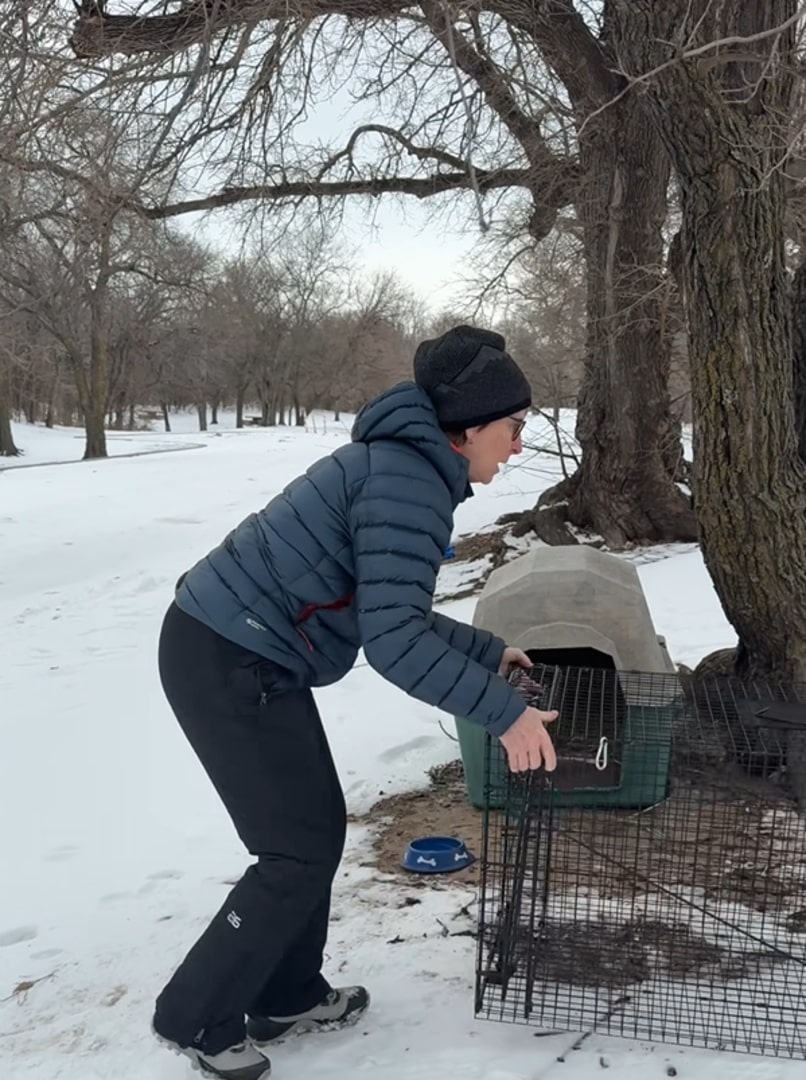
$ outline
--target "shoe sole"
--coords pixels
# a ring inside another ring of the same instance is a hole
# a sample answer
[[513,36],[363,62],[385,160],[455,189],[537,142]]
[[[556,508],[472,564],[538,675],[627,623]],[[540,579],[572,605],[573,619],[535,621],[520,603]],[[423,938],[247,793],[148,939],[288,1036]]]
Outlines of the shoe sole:
[[363,1009],[357,1010],[345,1019],[299,1021],[286,1031],[272,1039],[260,1040],[250,1036],[251,1043],[260,1050],[278,1045],[285,1041],[310,1033],[325,1033],[347,1029],[356,1025],[369,1009],[369,1001]]
[[[190,1063],[192,1069],[208,1077],[213,1077],[217,1080],[221,1080],[219,1073],[210,1070],[203,1063],[196,1052],[188,1048],[181,1048],[175,1043],[162,1036],[152,1027],[152,1035],[160,1045],[178,1057],[182,1057]],[[271,1063],[267,1060],[267,1067],[260,1080],[268,1080],[271,1074]]]

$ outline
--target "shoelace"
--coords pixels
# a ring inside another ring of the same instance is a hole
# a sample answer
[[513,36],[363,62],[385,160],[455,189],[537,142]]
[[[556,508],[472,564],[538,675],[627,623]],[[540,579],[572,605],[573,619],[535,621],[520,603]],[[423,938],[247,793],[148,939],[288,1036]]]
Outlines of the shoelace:
[[328,994],[326,1000],[326,1004],[330,1006],[337,1004],[343,994],[348,1001],[360,995],[361,991],[360,987],[351,987],[340,990],[338,989],[332,989]]

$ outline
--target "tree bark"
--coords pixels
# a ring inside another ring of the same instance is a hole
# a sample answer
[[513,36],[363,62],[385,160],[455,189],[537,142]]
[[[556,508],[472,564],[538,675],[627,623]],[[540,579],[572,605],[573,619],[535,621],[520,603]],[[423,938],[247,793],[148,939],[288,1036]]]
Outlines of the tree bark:
[[662,333],[659,291],[669,166],[668,156],[638,96],[631,92],[590,124],[579,143],[585,181],[579,211],[583,226],[587,265],[588,309],[586,356],[576,429],[583,457],[568,509],[570,522],[599,533],[611,547],[621,547],[628,541],[689,541],[697,539],[697,521],[689,501],[677,487],[669,468],[672,424],[668,388],[669,346]]
[[679,428],[671,414],[669,391],[670,341],[664,330],[662,283],[664,259],[663,228],[667,211],[666,191],[670,169],[668,155],[643,105],[641,93],[615,72],[630,67],[639,46],[631,24],[614,19],[614,0],[605,0],[600,38],[595,38],[573,6],[541,4],[506,9],[506,17],[531,34],[569,93],[579,134],[580,180],[576,208],[583,230],[587,277],[587,336],[582,385],[578,402],[577,437],[583,451],[578,471],[542,497],[537,507],[566,502],[569,522],[600,535],[615,549],[636,541],[694,541],[699,533],[690,501],[675,484],[684,472]]
[[244,413],[245,397],[245,387],[238,385],[236,392],[236,429],[241,429],[244,425],[244,421],[243,417]]
[[9,405],[4,386],[0,385],[0,457],[14,457],[18,456],[22,453],[16,446],[14,442],[11,426],[11,418]]
[[[784,217],[780,117],[790,115],[787,85],[794,69],[791,38],[775,41],[776,57],[760,57],[755,75],[744,68],[748,86],[763,89],[763,102],[755,91],[738,102],[712,74],[692,61],[669,64],[651,84],[647,99],[673,159],[681,189],[683,274],[689,327],[694,427],[693,489],[700,522],[702,553],[726,614],[739,635],[747,675],[806,682],[806,469],[798,456],[793,407],[793,356],[784,254]],[[622,18],[640,22],[647,46],[645,70],[670,60],[668,10],[660,0],[622,0]],[[758,0],[752,7],[754,32],[778,26],[795,13],[794,0]],[[689,9],[692,28],[705,11],[704,2]]]
[[85,440],[85,451],[82,460],[89,460],[107,457],[104,420],[105,419],[103,410],[99,411],[92,405],[88,411],[84,412]]
[[207,405],[206,401],[197,402],[197,411],[199,423],[199,431],[204,432],[208,430],[207,417]]
[[79,395],[83,396],[82,405],[85,427],[86,441],[83,459],[88,460],[107,457],[105,426],[107,387],[108,349],[105,324],[106,283],[99,274],[99,279],[91,293],[89,302],[91,326],[90,335],[90,363],[89,378],[79,380]]
[[793,364],[795,426],[798,449],[801,460],[806,462],[806,253],[794,274],[792,293]]
[[163,416],[164,425],[164,429],[167,434],[171,432],[170,416],[168,406],[166,402],[161,402],[161,408]]

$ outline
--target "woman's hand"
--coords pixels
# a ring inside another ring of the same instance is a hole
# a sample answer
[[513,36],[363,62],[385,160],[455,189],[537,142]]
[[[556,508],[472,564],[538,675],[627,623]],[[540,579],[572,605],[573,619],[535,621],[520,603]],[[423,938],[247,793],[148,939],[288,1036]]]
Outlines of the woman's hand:
[[530,657],[520,649],[512,647],[506,647],[503,653],[498,673],[505,678],[509,675],[511,667],[520,667],[521,671],[517,673],[516,677],[510,680],[515,689],[517,689],[526,700],[533,700],[542,693],[543,687],[531,677],[534,665]]
[[508,673],[510,666],[516,665],[528,669],[533,668],[533,663],[526,653],[520,649],[512,647],[506,647],[502,655],[501,661],[499,665],[498,674],[505,677]]
[[[544,766],[548,772],[556,769],[557,759],[553,744],[545,726],[557,718],[557,711],[545,712],[529,706],[499,739],[506,750],[510,769],[514,772],[524,772]],[[534,663],[523,650],[512,647],[505,647],[499,667],[499,675],[506,676],[512,666],[518,666],[531,672]],[[519,688],[523,692],[540,692],[541,686],[526,679]]]
[[544,712],[528,706],[511,727],[499,738],[506,751],[510,769],[514,772],[523,772],[543,767],[550,772],[556,768],[557,759],[553,744],[545,725],[557,719],[557,711]]

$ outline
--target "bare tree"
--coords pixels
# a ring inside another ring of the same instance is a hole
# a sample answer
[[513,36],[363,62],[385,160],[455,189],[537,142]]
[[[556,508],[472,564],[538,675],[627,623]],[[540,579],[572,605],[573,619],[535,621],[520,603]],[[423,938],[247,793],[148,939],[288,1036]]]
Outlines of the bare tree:
[[344,310],[327,321],[322,352],[314,370],[310,373],[310,388],[316,398],[333,408],[337,419],[341,409],[354,412],[364,401],[395,381],[411,377],[411,361],[412,345],[409,331],[416,309],[415,299],[392,272],[374,274],[368,281],[354,281],[344,301]]
[[[138,259],[139,273],[122,277],[111,298],[109,326],[109,368],[108,409],[113,427],[134,426],[136,406],[148,400],[161,382],[160,356],[162,343],[186,321],[187,312],[192,309],[198,322],[198,313],[207,302],[217,265],[210,251],[195,241],[163,230],[144,234]],[[221,321],[215,323],[215,332],[220,335]]]
[[207,313],[220,355],[228,390],[234,396],[236,408],[236,427],[243,427],[246,396],[254,384],[266,344],[264,336],[268,330],[264,308],[266,277],[260,259],[241,258],[225,262],[219,279],[212,287],[209,295]]
[[[464,190],[484,229],[504,199],[521,198],[524,231],[536,242],[549,235],[560,209],[575,204],[588,265],[587,334],[578,428],[583,453],[580,471],[550,497],[565,500],[569,519],[602,533],[614,546],[632,539],[691,539],[697,534],[695,517],[676,483],[668,391],[668,349],[660,336],[659,306],[668,157],[639,97],[616,71],[623,44],[608,1],[595,32],[573,0],[540,0],[529,5],[487,0],[470,5],[450,2],[386,0],[363,4],[350,0],[298,0],[293,4],[237,0],[214,9],[201,5],[164,14],[108,14],[94,4],[77,21],[72,40],[78,55],[93,57],[115,53],[149,57],[160,71],[175,70],[191,56],[207,66],[198,109],[186,116],[185,145],[204,144],[209,131],[230,131],[226,160],[216,159],[219,190],[143,206],[143,212],[157,217],[258,199],[287,205],[304,199],[399,193],[427,199]],[[315,151],[293,144],[293,129],[302,109],[331,92],[349,75],[377,119],[358,123],[344,143]]]

